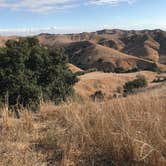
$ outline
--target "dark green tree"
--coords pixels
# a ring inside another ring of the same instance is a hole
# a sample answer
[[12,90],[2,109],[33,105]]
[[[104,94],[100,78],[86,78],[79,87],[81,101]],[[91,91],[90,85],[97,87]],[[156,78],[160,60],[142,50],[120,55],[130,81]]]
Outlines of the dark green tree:
[[9,105],[13,107],[19,106],[30,107],[34,105],[38,105],[41,98],[45,101],[50,100],[54,101],[56,103],[66,99],[67,96],[72,95],[73,91],[72,87],[77,80],[77,77],[68,69],[67,64],[67,59],[62,49],[50,49],[46,47],[41,46],[37,38],[33,37],[29,38],[21,38],[17,41],[10,40],[6,42],[6,47],[0,49],[0,103],[2,104],[6,102],[5,100],[7,99]]

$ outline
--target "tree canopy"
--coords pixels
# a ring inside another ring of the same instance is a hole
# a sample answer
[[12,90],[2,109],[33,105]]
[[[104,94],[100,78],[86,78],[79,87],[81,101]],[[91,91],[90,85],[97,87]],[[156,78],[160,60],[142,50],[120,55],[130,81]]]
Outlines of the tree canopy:
[[50,100],[57,102],[65,100],[67,96],[71,95],[73,91],[72,87],[75,82],[77,82],[77,77],[68,69],[67,65],[67,59],[62,49],[50,49],[46,47],[41,46],[37,38],[33,37],[27,38],[21,38],[17,41],[10,40],[6,42],[6,46],[0,49],[0,103],[2,104],[6,102],[11,106],[17,106],[21,105],[25,107],[38,104],[41,98],[45,101]]

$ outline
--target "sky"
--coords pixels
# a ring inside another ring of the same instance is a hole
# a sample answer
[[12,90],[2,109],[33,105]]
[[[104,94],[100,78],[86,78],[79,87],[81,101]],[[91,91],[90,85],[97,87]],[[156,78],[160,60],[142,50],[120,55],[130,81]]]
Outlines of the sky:
[[166,0],[0,0],[0,35],[30,35],[42,33],[72,33],[87,32],[99,30],[104,29],[145,29],[166,29]]

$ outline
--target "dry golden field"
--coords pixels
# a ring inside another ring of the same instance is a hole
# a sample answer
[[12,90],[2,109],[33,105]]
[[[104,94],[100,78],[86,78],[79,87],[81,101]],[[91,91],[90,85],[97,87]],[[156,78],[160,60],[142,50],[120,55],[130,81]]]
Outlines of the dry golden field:
[[162,83],[157,86],[156,87],[140,93],[123,98],[119,98],[100,102],[93,102],[89,100],[82,100],[77,97],[57,106],[51,103],[42,103],[40,107],[40,112],[36,113],[31,113],[26,110],[20,110],[21,118],[17,119],[8,111],[7,107],[1,109],[0,114],[0,166],[64,166],[138,166],[166,166],[166,125],[165,121],[166,117],[166,84]]
[[149,86],[151,86],[151,82],[156,78],[157,74],[156,72],[147,71],[143,71],[131,73],[123,73],[125,74],[119,73],[121,74],[113,73],[106,73],[100,72],[96,71],[98,72],[93,72],[86,74],[82,75],[79,77],[80,81],[74,86],[74,88],[77,94],[84,98],[88,98],[91,95],[95,93],[95,91],[101,90],[105,95],[106,98],[113,98],[111,97],[115,95],[113,94],[121,95],[121,91],[123,87],[124,84],[129,81],[134,80],[137,76],[141,76],[140,75],[145,77],[149,84]]

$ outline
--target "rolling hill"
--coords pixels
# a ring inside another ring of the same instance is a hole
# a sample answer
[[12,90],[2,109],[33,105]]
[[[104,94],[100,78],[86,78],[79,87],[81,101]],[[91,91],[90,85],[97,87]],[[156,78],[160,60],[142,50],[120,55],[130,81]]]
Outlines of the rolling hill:
[[137,31],[131,30],[129,31],[114,29],[112,30],[103,30],[89,33],[71,34],[62,35],[40,34],[38,37],[42,45],[46,45],[50,47],[63,47],[67,50],[67,54],[69,54],[69,58],[70,62],[80,67],[87,68],[92,68],[94,67],[100,70],[108,71],[125,70],[134,70],[136,67],[139,70],[155,70],[156,67],[154,63],[160,68],[166,70],[166,32],[161,30],[147,30]]
[[[52,48],[57,47],[61,47],[65,48],[66,52],[69,56],[70,63],[71,63],[81,68],[97,68],[98,70],[116,72],[125,72],[139,70],[149,70],[154,71],[158,68],[162,70],[166,70],[166,32],[161,30],[143,30],[139,31],[131,30],[122,30],[116,29],[108,30],[106,29],[98,31],[89,33],[67,34],[41,34],[37,36],[41,44]],[[11,37],[0,37],[0,47],[4,46],[5,42],[10,39],[16,40],[18,37],[13,36]]]
[[114,49],[103,46],[90,41],[82,41],[80,42],[76,42],[72,43],[67,47],[67,51],[69,55],[70,62],[78,66],[86,69],[91,68],[96,68],[99,70],[107,72],[121,72],[130,71],[135,69],[144,70],[155,70],[156,65],[152,62],[144,59],[128,55]]
[[161,30],[143,30],[139,31],[131,30],[126,31],[124,30],[112,29],[114,30],[104,30],[88,33],[73,34],[63,35],[59,35],[43,34],[39,35],[39,39],[44,45],[55,46],[58,44],[64,45],[68,44],[72,42],[88,41],[92,41],[97,44],[98,44],[115,49],[121,52],[126,53],[133,56],[140,57],[146,59],[151,60],[165,64],[166,64],[166,32]]

